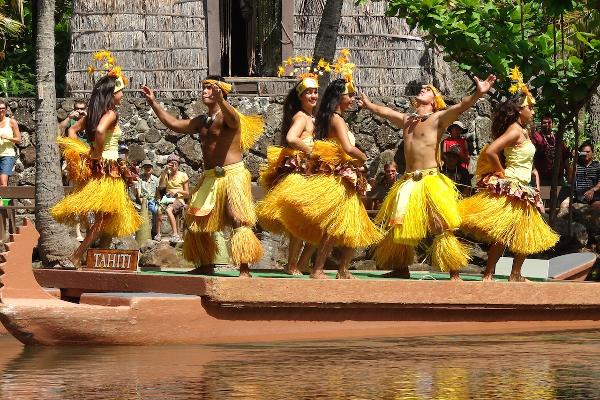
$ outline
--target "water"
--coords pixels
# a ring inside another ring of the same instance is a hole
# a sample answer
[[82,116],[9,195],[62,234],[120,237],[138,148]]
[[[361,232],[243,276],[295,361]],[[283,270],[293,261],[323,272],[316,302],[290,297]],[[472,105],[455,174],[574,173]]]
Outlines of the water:
[[0,337],[0,399],[355,399],[589,399],[600,398],[600,332],[582,332],[488,336],[375,339],[339,341],[206,346],[24,348],[11,337]]

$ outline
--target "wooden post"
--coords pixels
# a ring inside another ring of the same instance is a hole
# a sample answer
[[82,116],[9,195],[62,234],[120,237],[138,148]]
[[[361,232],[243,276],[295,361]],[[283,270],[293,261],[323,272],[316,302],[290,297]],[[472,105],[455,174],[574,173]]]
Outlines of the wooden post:
[[149,215],[148,204],[148,200],[144,198],[141,202],[141,209],[140,213],[142,220],[141,224],[138,230],[135,235],[135,239],[140,246],[144,244],[146,240],[151,239],[151,215]]
[[281,45],[281,49],[282,61],[292,56],[294,52],[294,44],[293,40],[294,30],[294,1],[285,0],[281,0]]
[[206,15],[207,37],[208,72],[209,75],[221,75],[221,57],[220,38],[221,34],[220,19],[220,0],[206,0]]

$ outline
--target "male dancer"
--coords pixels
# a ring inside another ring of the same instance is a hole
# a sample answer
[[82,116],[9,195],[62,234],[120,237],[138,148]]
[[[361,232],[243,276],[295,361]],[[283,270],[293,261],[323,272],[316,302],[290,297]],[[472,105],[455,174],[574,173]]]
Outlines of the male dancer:
[[432,85],[423,85],[421,90],[414,100],[416,112],[411,114],[398,112],[387,107],[374,104],[362,92],[359,106],[379,116],[388,120],[403,131],[406,171],[402,178],[391,188],[375,220],[390,231],[375,250],[375,260],[380,267],[393,269],[387,276],[410,278],[408,267],[414,260],[414,247],[429,234],[435,235],[430,251],[433,266],[450,273],[451,280],[460,280],[458,271],[468,263],[468,250],[454,237],[453,232],[460,226],[460,218],[457,208],[458,193],[452,181],[440,173],[438,160],[440,139],[449,125],[455,121],[461,113],[473,106],[477,100],[490,90],[497,78],[491,74],[484,82],[475,77],[476,91],[457,104],[447,108],[439,91]]
[[176,119],[160,106],[151,89],[144,85],[142,89],[147,101],[163,124],[175,132],[191,134],[198,133],[200,137],[204,166],[204,171],[197,187],[192,195],[186,218],[188,229],[184,238],[184,257],[200,266],[191,273],[210,272],[217,247],[213,234],[227,227],[233,228],[233,234],[231,238],[231,253],[234,263],[240,267],[240,277],[251,277],[248,264],[256,262],[262,257],[262,246],[250,228],[257,222],[251,192],[251,177],[242,160],[242,151],[248,147],[248,136],[255,136],[262,132],[262,120],[241,115],[226,99],[232,87],[219,76],[209,76],[202,82],[202,102],[208,107],[208,113],[189,120]]

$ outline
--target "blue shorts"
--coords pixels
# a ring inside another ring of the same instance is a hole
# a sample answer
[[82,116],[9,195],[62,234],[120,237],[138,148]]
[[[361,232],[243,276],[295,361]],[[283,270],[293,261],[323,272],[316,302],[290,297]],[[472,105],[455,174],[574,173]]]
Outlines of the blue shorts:
[[13,169],[16,161],[16,157],[14,156],[2,156],[4,157],[0,157],[0,174],[10,176],[13,174]]
[[157,213],[159,206],[159,205],[156,200],[152,199],[148,201],[148,209],[150,213],[154,215],[155,214]]

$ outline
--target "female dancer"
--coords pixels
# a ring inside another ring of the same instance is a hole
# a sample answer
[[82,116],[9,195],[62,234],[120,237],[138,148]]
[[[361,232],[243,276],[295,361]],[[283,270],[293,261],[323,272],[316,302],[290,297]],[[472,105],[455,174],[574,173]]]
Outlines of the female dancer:
[[[118,237],[132,234],[138,229],[141,219],[127,193],[127,184],[136,177],[123,161],[118,158],[118,146],[121,130],[118,124],[118,116],[115,109],[121,102],[124,88],[127,82],[120,72],[120,68],[114,65],[114,58],[106,51],[93,56],[99,61],[106,61],[109,67],[107,75],[98,80],[94,87],[89,101],[88,114],[69,128],[69,137],[58,137],[58,142],[62,149],[70,178],[77,184],[76,190],[55,205],[50,212],[58,222],[74,225],[82,218],[86,218],[89,213],[94,214],[94,223],[87,232],[85,237],[70,259],[78,267],[85,251],[102,233]],[[84,129],[91,147],[75,137],[76,133]]]
[[[257,216],[262,227],[273,233],[284,233],[285,229],[281,222],[281,202],[297,187],[304,185],[306,181],[305,174],[309,165],[309,156],[312,151],[313,145],[314,121],[313,112],[318,99],[318,85],[317,76],[306,76],[291,89],[284,102],[284,111],[281,129],[281,147],[271,145],[268,149],[267,164],[262,167],[259,181],[262,186],[271,190],[257,206]],[[301,275],[303,270],[307,268],[311,257],[315,249],[313,245],[306,243],[300,257],[300,253],[303,248],[303,241],[289,234],[288,263],[284,270],[291,275]]]
[[536,149],[531,141],[526,126],[531,123],[534,114],[533,107],[536,102],[522,81],[522,76],[516,67],[512,70],[511,77],[515,83],[510,87],[515,95],[500,105],[495,115],[492,126],[492,133],[494,141],[483,149],[477,163],[477,171],[478,187],[482,189],[478,194],[460,201],[459,208],[462,219],[461,229],[490,244],[486,269],[483,277],[483,281],[491,281],[496,263],[507,246],[514,255],[512,270],[508,281],[525,281],[521,274],[521,267],[527,255],[541,252],[555,245],[559,238],[544,221],[538,209],[542,204],[538,191],[530,186],[533,158]]
[[356,90],[351,80],[337,79],[330,83],[325,92],[316,117],[316,130],[318,138],[327,140],[315,142],[312,154],[316,164],[313,168],[314,174],[308,178],[306,184],[296,190],[294,198],[290,200],[290,205],[285,205],[281,211],[284,226],[294,236],[313,243],[319,240],[319,248],[311,277],[319,279],[327,278],[324,272],[325,259],[334,245],[342,247],[337,279],[352,279],[348,269],[355,248],[368,246],[382,239],[382,233],[371,221],[359,197],[360,193],[366,192],[367,182],[361,171],[367,156],[356,147],[354,138],[341,114],[350,108],[353,103]]

